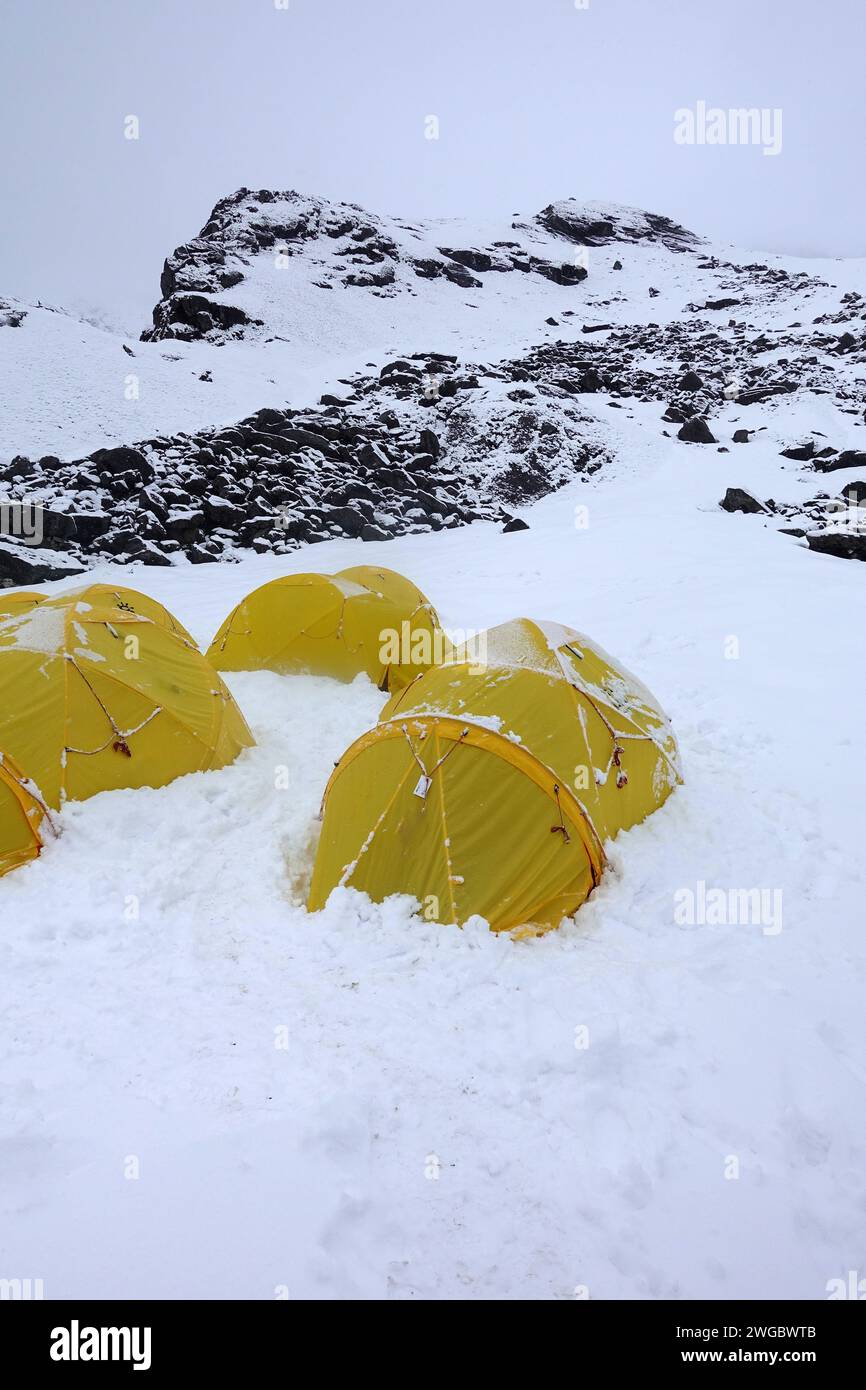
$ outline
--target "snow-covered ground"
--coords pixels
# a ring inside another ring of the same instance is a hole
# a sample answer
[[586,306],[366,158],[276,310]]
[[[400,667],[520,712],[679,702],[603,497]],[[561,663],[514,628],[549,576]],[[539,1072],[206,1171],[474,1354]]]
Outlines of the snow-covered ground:
[[[611,412],[596,402],[620,464],[523,512],[532,529],[503,537],[491,524],[375,544],[342,541],[237,564],[98,570],[160,598],[204,642],[240,595],[276,574],[379,560],[418,581],[452,628],[487,626],[520,614],[565,622],[593,637],[647,682],[672,718],[684,754],[685,782],[659,813],[615,842],[606,879],[571,924],[538,940],[514,942],[473,923],[463,930],[423,923],[402,900],[378,906],[344,892],[313,917],[304,911],[322,788],[342,748],[375,719],[382,698],[372,686],[252,673],[228,678],[259,740],[233,767],[154,790],[107,794],[64,811],[62,837],[36,863],[0,881],[0,1014],[3,1020],[0,1276],[44,1278],[46,1296],[506,1298],[815,1298],[866,1259],[863,789],[863,572],[857,564],[811,553],[758,516],[726,515],[716,505],[740,459],[658,437],[656,405]],[[698,887],[766,890],[774,912],[762,925],[684,924],[675,895]],[[798,487],[769,439],[749,445],[746,487],[777,498]]]

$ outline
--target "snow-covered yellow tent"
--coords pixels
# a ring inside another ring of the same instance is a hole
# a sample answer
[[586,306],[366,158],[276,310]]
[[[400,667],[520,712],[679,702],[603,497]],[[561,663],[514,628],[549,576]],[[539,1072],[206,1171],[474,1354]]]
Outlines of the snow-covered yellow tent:
[[382,690],[397,691],[441,658],[448,644],[435,611],[415,585],[392,570],[360,565],[331,575],[299,574],[278,578],[253,591],[229,615],[214,638],[206,655],[218,670],[268,669],[282,673],[314,673],[349,682],[362,671]]
[[0,877],[38,856],[43,844],[42,832],[43,826],[50,823],[50,818],[37,788],[26,777],[9,755],[0,750]]
[[[165,628],[183,641],[197,648],[197,643],[187,630],[170,611],[155,599],[138,591],[106,584],[91,584],[83,589],[73,591],[78,602],[86,602],[96,606],[114,605],[121,611],[139,615]],[[71,592],[62,597],[67,598],[72,596]]]
[[[185,627],[158,601],[137,591],[122,587],[94,583],[81,588],[64,591],[62,595],[64,600],[70,600],[74,594],[77,601],[96,605],[115,604],[122,610],[139,614],[165,627],[193,646],[197,645]],[[16,590],[0,590],[0,619],[31,610],[53,595],[47,592]]]
[[600,879],[605,863],[604,842],[659,808],[679,780],[677,744],[666,717],[649,691],[588,638],[560,625],[520,619],[495,628],[454,652],[387,703],[377,726],[360,737],[344,754],[325,789],[321,832],[309,899],[310,909],[320,908],[338,884],[359,889],[378,901],[398,892],[415,897],[430,920],[461,923],[478,913],[496,930],[554,927],[579,907]]
[[0,589],[0,619],[12,615],[28,611],[44,601],[46,594],[32,591],[9,589]]
[[29,773],[50,808],[68,799],[83,799],[104,790],[145,785],[160,786],[185,773],[225,766],[254,740],[225,683],[167,611],[133,591],[101,585],[50,597],[22,613],[0,615],[0,745]]

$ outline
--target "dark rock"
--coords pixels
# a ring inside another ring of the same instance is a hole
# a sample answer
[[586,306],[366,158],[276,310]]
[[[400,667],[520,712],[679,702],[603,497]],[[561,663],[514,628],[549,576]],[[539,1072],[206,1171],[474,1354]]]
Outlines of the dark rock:
[[115,555],[134,555],[146,548],[146,543],[139,533],[128,529],[124,529],[113,533],[104,538],[101,545],[101,549]]
[[[342,533],[350,537],[360,536],[366,527],[371,525],[358,509],[350,506],[338,506],[328,509],[326,516],[327,521],[336,524]],[[374,537],[374,539],[385,538],[384,533],[382,537]]]
[[255,322],[239,307],[212,300],[200,294],[173,293],[156,304],[153,313],[153,327],[141,334],[142,339],[156,341],[172,337],[187,339],[201,338],[217,330],[228,331],[249,326]]
[[35,463],[25,456],[14,456],[8,465],[0,470],[0,480],[7,481],[12,481],[16,478],[24,478],[30,476],[36,469]]
[[293,427],[285,430],[282,436],[283,440],[293,444],[314,449],[326,455],[329,451],[329,442],[323,435],[310,430]]
[[866,451],[850,450],[845,450],[836,457],[822,460],[816,460],[813,465],[816,471],[829,472],[852,467],[866,467]]
[[530,529],[528,523],[519,517],[511,517],[502,528],[502,533],[507,534]]
[[391,468],[391,460],[381,447],[367,440],[360,448],[357,456],[359,462],[375,470]]
[[167,554],[154,543],[149,541],[144,543],[143,549],[138,553],[137,558],[141,560],[145,565],[152,566],[170,566],[172,562]]
[[482,288],[483,283],[470,273],[468,269],[455,262],[449,261],[442,262],[442,274],[451,282],[463,288]]
[[791,393],[797,389],[797,383],[786,381],[762,387],[744,389],[737,395],[736,399],[739,404],[746,405],[760,403],[778,395]]
[[77,539],[84,545],[89,545],[97,539],[107,533],[111,525],[111,517],[103,513],[78,511],[69,514],[74,523]]
[[75,520],[70,514],[42,507],[40,512],[43,536],[47,542],[61,545],[76,541],[77,536],[77,529]]
[[122,447],[98,449],[90,456],[90,460],[101,469],[111,474],[118,474],[129,471],[144,482],[151,482],[155,476],[155,469],[146,457],[135,447]]
[[678,385],[678,389],[687,392],[694,392],[703,388],[704,382],[698,374],[690,370],[683,376]]
[[139,504],[143,510],[147,510],[164,522],[167,518],[169,509],[165,501],[156,489],[149,487],[142,490],[139,496]]
[[705,420],[701,417],[693,417],[684,423],[677,433],[677,438],[684,441],[701,444],[710,444],[717,443]]
[[582,283],[587,277],[588,273],[585,267],[566,262],[554,263],[532,256],[530,260],[530,269],[556,284],[566,287]]
[[733,435],[733,442],[739,444],[747,444],[750,440],[750,430],[743,428],[738,428]]
[[489,253],[471,249],[451,249],[439,246],[440,253],[468,269],[478,272],[485,272],[491,270],[493,263],[493,259]]
[[238,527],[246,518],[246,513],[242,507],[222,497],[213,495],[204,497],[203,506],[204,519],[212,526],[230,529]]
[[748,492],[740,488],[729,487],[719,505],[724,510],[731,513],[737,512],[750,513],[765,513],[769,510],[765,505]]
[[862,561],[866,559],[866,529],[862,532],[812,532],[805,534],[810,549],[842,558],[854,558]]
[[425,428],[421,430],[419,440],[419,448],[422,453],[431,455],[434,460],[438,460],[441,448],[438,436],[431,429]]
[[205,520],[204,510],[191,508],[183,511],[169,514],[164,523],[167,534],[175,538],[193,539],[203,527]]
[[77,576],[85,572],[80,566],[69,563],[66,559],[60,560],[49,553],[0,540],[0,587],[6,587],[45,582],[71,576]]

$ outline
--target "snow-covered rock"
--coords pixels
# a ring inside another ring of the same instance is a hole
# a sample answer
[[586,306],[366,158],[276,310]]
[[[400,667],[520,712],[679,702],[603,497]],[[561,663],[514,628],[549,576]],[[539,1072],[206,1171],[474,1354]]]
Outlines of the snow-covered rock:
[[[510,526],[513,509],[617,460],[609,426],[611,410],[651,406],[644,428],[668,436],[723,450],[767,431],[801,476],[862,465],[866,315],[861,262],[803,263],[775,256],[761,261],[710,244],[660,214],[566,198],[504,226],[451,219],[414,223],[300,193],[240,190],[219,202],[199,235],[166,260],[153,326],[140,341],[124,339],[53,308],[6,303],[0,323],[0,365],[13,385],[2,416],[0,497],[36,502],[75,522],[52,536],[78,564],[109,556],[121,563],[234,558],[245,550],[282,552],[339,535],[375,540],[488,518]],[[831,406],[823,436],[803,447],[818,399]],[[725,486],[750,487],[742,458]]]

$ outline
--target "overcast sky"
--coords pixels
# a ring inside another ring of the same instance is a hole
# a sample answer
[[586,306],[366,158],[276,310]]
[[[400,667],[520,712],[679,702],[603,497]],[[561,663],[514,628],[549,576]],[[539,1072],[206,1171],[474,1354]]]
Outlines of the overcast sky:
[[[864,0],[587,0],[469,0],[3,0],[2,161],[3,214],[0,218],[0,291],[105,314],[128,329],[148,322],[165,254],[201,229],[215,200],[240,186],[292,188],[407,216],[531,212],[560,197],[612,200],[662,212],[722,242],[808,255],[864,255],[864,153],[866,90],[863,74]],[[782,152],[765,156],[760,145],[682,145],[674,142],[674,112],[700,103],[723,108],[756,107],[782,111]],[[138,141],[124,139],[124,119],[133,114],[141,122]],[[425,139],[425,116],[439,118],[439,140]]]

